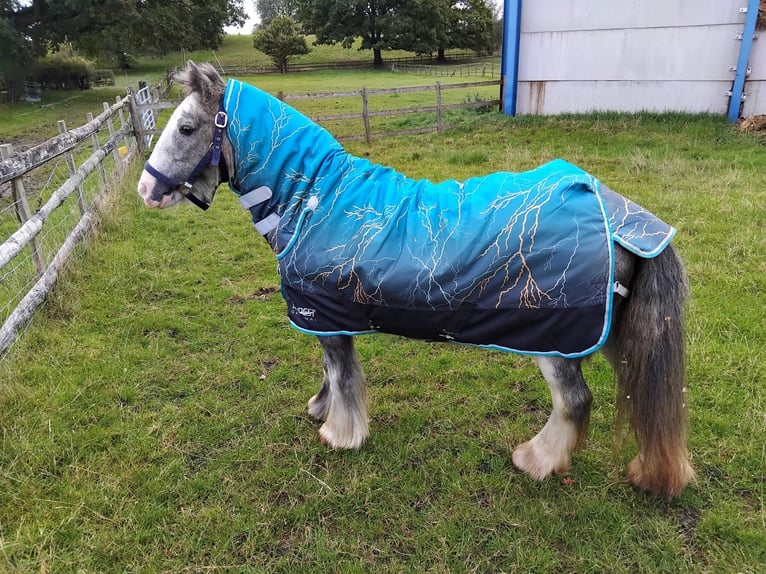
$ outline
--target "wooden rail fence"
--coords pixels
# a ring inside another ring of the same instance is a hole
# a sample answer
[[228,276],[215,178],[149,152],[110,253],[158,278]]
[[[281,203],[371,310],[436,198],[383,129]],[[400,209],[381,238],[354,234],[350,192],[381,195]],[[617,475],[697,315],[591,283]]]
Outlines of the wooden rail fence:
[[117,186],[137,150],[132,122],[136,115],[131,113],[132,97],[117,98],[114,105],[103,103],[103,112],[95,117],[89,113],[85,125],[69,130],[63,121],[58,122],[59,135],[26,151],[15,152],[11,144],[0,145],[0,242],[0,358],[4,355],[45,298],[66,261],[76,246],[94,227],[98,213],[98,207],[107,192]]
[[[361,111],[335,114],[307,114],[311,120],[319,123],[346,120],[361,120],[361,133],[349,134],[332,134],[340,141],[364,140],[370,144],[374,137],[381,137],[422,133],[440,132],[451,127],[444,123],[444,111],[459,109],[499,108],[501,101],[499,97],[500,79],[475,82],[448,84],[437,82],[433,85],[380,89],[368,89],[364,87],[359,90],[332,92],[320,92],[300,94],[286,94],[280,91],[277,96],[280,100],[288,102],[297,101],[349,98],[361,98]],[[400,116],[427,112],[436,113],[435,124],[425,127],[395,130],[390,128],[383,131],[373,132],[371,118]],[[417,105],[408,107],[377,110],[370,109],[370,97],[409,94],[434,91],[435,97],[434,105]],[[443,92],[449,90],[470,90],[476,88],[484,88],[498,85],[498,98],[482,98],[456,103],[443,103]],[[163,101],[153,98],[150,102],[143,104],[136,103],[136,112],[139,116],[147,111],[155,111],[177,107],[178,102]],[[161,133],[162,129],[153,125],[141,128],[139,141],[144,141],[151,136]],[[343,107],[351,108],[352,104]]]
[[[280,92],[277,96],[284,101],[352,97],[361,97],[362,112],[310,116],[313,121],[320,122],[355,119],[362,119],[364,134],[335,136],[341,141],[364,139],[368,143],[372,142],[373,137],[404,135],[419,133],[440,132],[448,128],[444,121],[444,112],[448,110],[494,107],[499,107],[501,99],[481,99],[450,104],[443,103],[442,98],[444,90],[467,89],[501,85],[499,80],[453,84],[443,84],[437,81],[434,85],[383,89],[364,89],[353,91],[315,93],[296,95],[286,95]],[[388,117],[436,111],[436,125],[424,127],[372,133],[370,118],[377,117]],[[402,108],[379,110],[369,110],[369,96],[412,94],[410,93],[435,92],[435,105],[421,105]]]
[[494,63],[483,63],[473,63],[454,65],[400,64],[395,64],[391,65],[391,71],[397,72],[407,73],[424,76],[449,77],[477,77],[500,78],[502,74],[501,65]]

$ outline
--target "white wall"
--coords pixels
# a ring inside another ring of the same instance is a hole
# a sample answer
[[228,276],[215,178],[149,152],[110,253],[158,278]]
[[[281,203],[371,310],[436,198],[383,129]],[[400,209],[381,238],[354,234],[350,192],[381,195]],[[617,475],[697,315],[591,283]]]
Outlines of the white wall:
[[[747,0],[526,0],[522,6],[517,114],[552,114],[600,110],[623,111],[670,111],[726,113],[736,65],[741,42],[735,37],[742,32],[746,15],[739,10],[747,5]],[[746,85],[746,116],[766,106],[766,46],[755,41],[751,61],[752,72]],[[762,96],[759,89],[761,82],[765,85]]]

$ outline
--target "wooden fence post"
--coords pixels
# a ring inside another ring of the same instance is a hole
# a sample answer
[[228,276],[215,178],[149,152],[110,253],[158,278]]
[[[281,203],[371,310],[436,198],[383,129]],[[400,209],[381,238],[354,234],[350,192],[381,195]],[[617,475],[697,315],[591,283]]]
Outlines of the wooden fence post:
[[[99,165],[99,177],[102,189],[106,183],[106,173],[102,162]],[[95,130],[91,136],[91,140],[93,144],[94,151],[98,150],[100,146],[97,133]],[[93,114],[89,112],[85,115],[88,122],[93,121]]]
[[[118,110],[118,114],[120,122],[120,129],[125,123],[124,116],[122,107]],[[119,95],[115,97],[117,105],[118,104],[120,103],[122,98]]]
[[[78,185],[77,196],[78,205],[83,216],[87,210],[86,202],[85,204],[84,187],[82,183]],[[69,171],[69,175],[70,177],[74,175],[76,171],[76,167],[74,159],[74,155],[72,151],[66,152],[66,161]],[[60,134],[64,134],[67,132],[66,125],[64,120],[59,120],[57,123]]]
[[437,81],[436,84],[436,94],[437,116],[437,132],[443,132],[442,102],[441,83]]
[[143,130],[141,124],[141,119],[138,112],[138,108],[136,102],[136,94],[135,90],[131,85],[127,89],[129,100],[130,118],[139,153],[142,154],[145,152],[145,143],[143,139]]
[[[130,149],[131,145],[130,140],[127,134],[122,140],[124,146],[126,150],[124,158],[120,151],[120,144],[118,143],[116,147],[118,151],[118,155],[121,160],[125,161],[130,153]],[[118,112],[120,124],[120,130],[125,126],[125,119],[123,111],[124,106],[119,108]],[[116,103],[120,103],[122,99],[120,96],[116,96]]]
[[[113,137],[115,132],[113,120],[110,114],[107,120],[107,125],[110,138]],[[118,165],[120,160],[118,145],[116,145],[112,152],[115,164]],[[107,102],[103,102],[103,108],[106,113],[111,109]]]
[[[31,218],[31,212],[28,203],[22,179],[19,177],[11,180],[12,194],[17,215],[22,225]],[[29,243],[30,250],[37,275],[39,276],[45,271],[45,266],[36,239],[32,239]],[[2,144],[0,147],[0,158],[4,161],[10,158],[13,154],[13,148],[12,144]]]
[[365,132],[365,139],[367,144],[371,144],[372,139],[368,106],[368,99],[367,88],[363,87],[361,91],[362,102],[363,112],[363,120]]

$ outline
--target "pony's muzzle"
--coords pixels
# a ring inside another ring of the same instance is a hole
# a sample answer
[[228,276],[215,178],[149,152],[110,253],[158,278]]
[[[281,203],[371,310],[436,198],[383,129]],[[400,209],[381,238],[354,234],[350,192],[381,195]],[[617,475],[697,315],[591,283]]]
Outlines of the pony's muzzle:
[[169,187],[164,185],[144,170],[139,181],[137,189],[138,193],[144,201],[146,206],[152,208],[161,208],[166,206],[170,203],[168,200],[175,190]]

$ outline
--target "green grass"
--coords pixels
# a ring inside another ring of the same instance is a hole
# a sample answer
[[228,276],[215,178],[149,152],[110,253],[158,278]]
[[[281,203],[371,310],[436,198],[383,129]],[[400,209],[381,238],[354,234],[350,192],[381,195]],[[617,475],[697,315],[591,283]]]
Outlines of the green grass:
[[690,447],[699,478],[676,501],[652,500],[622,483],[622,468],[634,453],[631,444],[612,457],[614,385],[607,364],[598,357],[585,371],[595,399],[588,444],[576,455],[569,480],[532,481],[511,465],[511,448],[541,429],[551,406],[548,391],[530,358],[458,347],[417,343],[385,335],[356,339],[369,384],[372,437],[358,452],[333,452],[317,443],[318,424],[305,414],[305,404],[321,380],[321,353],[314,339],[289,329],[272,257],[229,192],[222,188],[210,212],[189,208],[158,212],[144,209],[130,183],[114,199],[96,236],[70,267],[42,311],[0,367],[0,572],[760,572],[766,562],[764,418],[766,291],[765,146],[757,136],[736,134],[723,118],[674,115],[602,115],[508,120],[493,114],[469,114],[460,128],[441,135],[376,140],[373,145],[351,144],[348,149],[416,177],[460,178],[496,170],[523,170],[559,156],[576,163],[678,227],[677,246],[687,265],[694,294],[688,308],[689,396],[692,430]]

